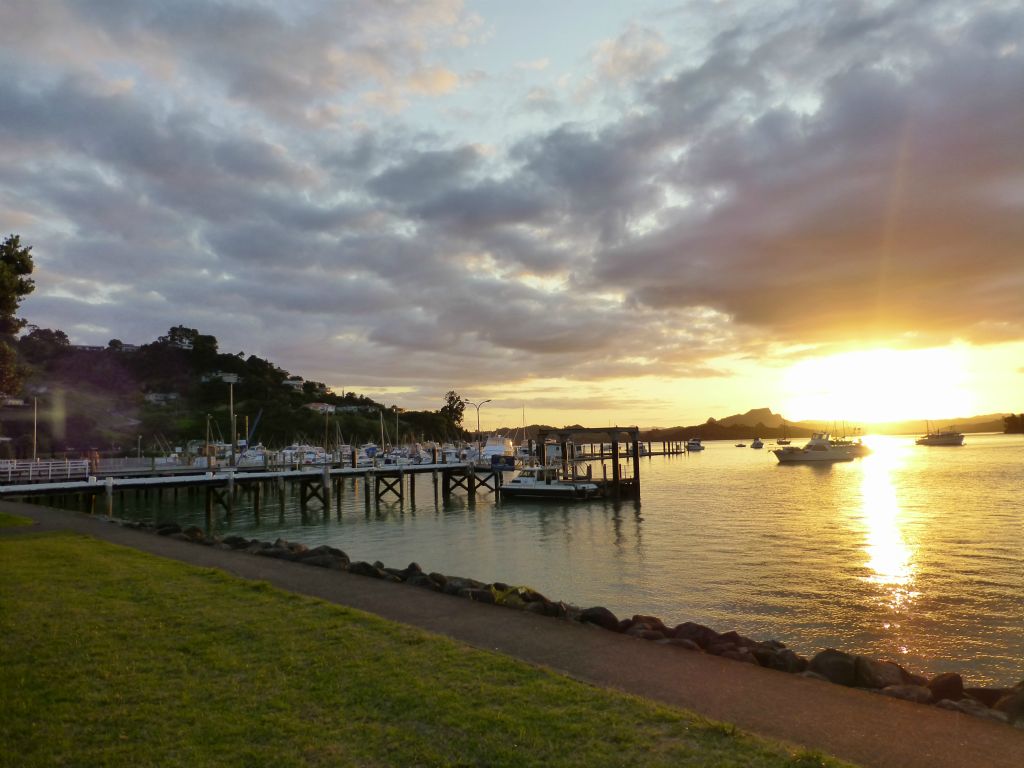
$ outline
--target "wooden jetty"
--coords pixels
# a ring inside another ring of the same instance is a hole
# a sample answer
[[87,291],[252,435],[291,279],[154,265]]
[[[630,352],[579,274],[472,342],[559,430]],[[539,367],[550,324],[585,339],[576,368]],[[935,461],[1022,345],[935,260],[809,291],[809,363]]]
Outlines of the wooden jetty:
[[219,507],[232,515],[238,493],[244,490],[252,493],[254,511],[259,514],[264,495],[275,494],[283,510],[286,485],[298,483],[301,509],[305,512],[310,501],[318,500],[326,514],[336,498],[340,510],[341,485],[346,479],[363,480],[366,507],[391,495],[404,502],[407,490],[414,502],[415,483],[406,481],[416,474],[431,474],[437,496],[438,490],[446,501],[455,489],[462,488],[473,501],[479,493],[498,494],[502,479],[501,473],[466,463],[441,463],[410,465],[388,465],[362,468],[322,466],[293,470],[243,470],[230,468],[191,474],[164,473],[157,475],[98,479],[94,475],[85,479],[0,485],[0,497],[79,497],[80,507],[86,512],[104,511],[108,516],[113,516],[115,494],[134,491],[137,495],[169,492],[204,493],[207,519],[211,518],[215,508]]
[[[175,501],[181,491],[193,497],[203,493],[208,524],[217,507],[232,515],[241,492],[251,495],[254,513],[258,515],[267,497],[274,499],[283,512],[287,486],[298,484],[300,508],[305,515],[310,502],[318,502],[326,515],[335,501],[340,514],[343,483],[347,480],[361,481],[366,509],[391,496],[403,503],[407,495],[415,505],[416,475],[427,474],[432,476],[435,502],[440,495],[446,502],[457,488],[466,492],[472,504],[480,493],[500,497],[503,476],[501,470],[465,462],[374,466],[364,467],[326,464],[292,469],[222,467],[196,472],[196,468],[156,464],[146,473],[134,467],[120,476],[87,474],[88,462],[50,466],[44,474],[38,465],[9,472],[10,478],[0,478],[0,497],[62,497],[64,506],[77,506],[87,513],[101,512],[113,517],[115,495],[133,492],[138,496],[173,494]],[[581,460],[592,462],[586,477],[601,488],[602,496],[640,499],[640,447],[638,427],[609,427],[540,431],[535,450],[538,461],[544,463],[545,441],[552,437],[561,447],[562,474],[571,475],[570,465]],[[589,450],[576,450],[570,439],[594,438]],[[595,462],[601,462],[601,477],[593,477]],[[664,446],[663,453],[675,453],[674,449]],[[632,467],[624,467],[621,460],[628,460]],[[600,451],[593,451],[593,445],[601,445]]]

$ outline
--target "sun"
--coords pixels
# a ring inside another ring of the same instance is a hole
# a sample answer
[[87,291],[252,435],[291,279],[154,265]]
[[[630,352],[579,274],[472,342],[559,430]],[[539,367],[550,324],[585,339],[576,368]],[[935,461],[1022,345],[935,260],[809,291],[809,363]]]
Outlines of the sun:
[[966,353],[956,347],[904,351],[889,349],[863,350],[801,361],[788,370],[783,381],[785,400],[783,413],[792,420],[843,420],[847,422],[871,423],[917,419],[941,418],[971,413],[976,400],[966,385],[968,379]]

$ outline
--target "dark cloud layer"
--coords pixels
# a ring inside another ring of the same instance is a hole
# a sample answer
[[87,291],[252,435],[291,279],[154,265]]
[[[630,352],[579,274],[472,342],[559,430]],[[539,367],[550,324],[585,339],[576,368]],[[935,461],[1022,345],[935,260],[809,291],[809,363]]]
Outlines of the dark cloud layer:
[[[452,385],[562,376],[590,381],[633,376],[716,375],[716,356],[849,340],[927,345],[958,338],[983,343],[1024,338],[1024,48],[1024,13],[1017,4],[859,3],[688,7],[710,32],[696,44],[685,21],[654,31],[635,24],[598,50],[588,92],[594,110],[554,84],[524,87],[521,104],[543,92],[544,114],[575,117],[526,134],[497,136],[468,123],[418,127],[414,113],[398,113],[404,100],[448,92],[462,81],[445,51],[473,42],[474,15],[458,3],[306,2],[289,6],[181,1],[156,5],[121,2],[25,2],[0,7],[0,103],[0,218],[36,247],[40,288],[24,306],[33,323],[66,328],[77,342],[147,341],[178,322],[201,327],[226,343],[329,382],[419,388],[427,404]],[[622,339],[644,339],[643,349],[623,348]]]

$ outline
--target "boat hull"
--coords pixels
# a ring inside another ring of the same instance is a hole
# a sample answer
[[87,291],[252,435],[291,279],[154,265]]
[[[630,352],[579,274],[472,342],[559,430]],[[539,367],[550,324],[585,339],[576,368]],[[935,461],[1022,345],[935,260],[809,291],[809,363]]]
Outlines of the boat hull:
[[513,498],[572,501],[592,499],[599,495],[599,489],[595,486],[580,486],[559,487],[549,486],[526,487],[502,486],[500,494],[504,498]]

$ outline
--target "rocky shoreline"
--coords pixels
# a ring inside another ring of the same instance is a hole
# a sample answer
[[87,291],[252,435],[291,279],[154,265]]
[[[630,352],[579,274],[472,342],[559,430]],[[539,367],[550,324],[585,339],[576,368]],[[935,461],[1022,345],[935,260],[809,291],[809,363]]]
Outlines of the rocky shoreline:
[[882,661],[829,648],[809,658],[799,655],[777,640],[757,641],[730,630],[723,633],[690,621],[669,627],[656,616],[638,615],[621,619],[605,607],[582,607],[550,599],[528,587],[481,582],[471,578],[424,572],[415,562],[400,570],[377,562],[352,561],[342,550],[326,545],[312,547],[279,539],[273,543],[237,536],[208,536],[198,526],[184,528],[173,522],[154,527],[129,521],[120,523],[127,527],[152,530],[159,535],[225,550],[241,550],[257,556],[274,558],[396,582],[400,582],[471,600],[578,622],[688,652],[706,653],[791,674],[797,674],[1007,724],[1024,730],[1024,680],[1012,687],[969,687],[959,673],[942,673],[930,678],[915,674],[895,662]]

